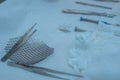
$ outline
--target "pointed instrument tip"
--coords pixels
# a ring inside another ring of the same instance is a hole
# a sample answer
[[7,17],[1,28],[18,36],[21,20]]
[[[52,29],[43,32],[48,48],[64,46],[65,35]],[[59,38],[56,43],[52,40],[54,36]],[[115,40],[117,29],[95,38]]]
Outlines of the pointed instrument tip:
[[7,61],[3,58],[0,60],[3,62]]
[[36,26],[38,24],[36,23],[35,22],[33,26]]
[[37,24],[38,23],[34,23],[34,25],[28,30],[32,30]]

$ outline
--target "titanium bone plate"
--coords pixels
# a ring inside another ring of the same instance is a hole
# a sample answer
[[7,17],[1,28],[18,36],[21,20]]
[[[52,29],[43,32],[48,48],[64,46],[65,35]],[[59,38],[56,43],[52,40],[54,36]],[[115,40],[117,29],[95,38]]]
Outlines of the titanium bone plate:
[[[44,42],[40,42],[33,39],[29,39],[31,40],[27,40],[29,41],[27,42],[13,54],[10,58],[10,60],[11,60],[17,63],[25,65],[29,65],[37,63],[40,61],[44,60],[46,58],[54,52],[54,49],[49,47],[50,46],[47,46]],[[13,38],[9,40],[8,43],[5,48],[5,50],[7,53],[18,40],[20,38]]]

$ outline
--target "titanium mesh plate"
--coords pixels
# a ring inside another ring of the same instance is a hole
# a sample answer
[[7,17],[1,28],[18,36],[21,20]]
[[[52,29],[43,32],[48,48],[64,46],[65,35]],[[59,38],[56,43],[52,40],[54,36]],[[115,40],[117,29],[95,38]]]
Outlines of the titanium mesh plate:
[[[10,60],[11,60],[17,63],[25,65],[31,65],[39,62],[40,61],[44,60],[46,58],[54,52],[54,49],[49,47],[50,46],[47,46],[44,42],[40,42],[36,40],[32,39],[29,39],[31,40],[27,40],[29,41],[27,42],[13,54],[10,58]],[[7,53],[18,40],[20,38],[13,38],[9,40],[8,43],[5,48],[5,50]]]

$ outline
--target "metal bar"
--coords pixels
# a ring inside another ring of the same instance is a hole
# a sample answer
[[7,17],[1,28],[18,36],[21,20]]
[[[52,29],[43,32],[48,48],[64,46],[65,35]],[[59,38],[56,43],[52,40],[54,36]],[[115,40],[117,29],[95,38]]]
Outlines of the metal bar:
[[107,2],[112,2],[116,3],[120,2],[119,0],[94,0],[96,1]]
[[10,66],[17,67],[25,70],[28,71],[42,75],[54,78],[56,78],[64,80],[70,80],[65,78],[64,78],[54,75],[48,73],[41,69],[37,70],[39,69],[32,68],[28,66],[24,65],[26,66],[22,65],[12,62],[8,62],[7,64]]
[[107,25],[112,25],[113,26],[120,27],[120,24],[114,24],[104,21],[100,21],[103,23]]
[[111,9],[113,8],[109,7],[108,7],[100,5],[93,4],[82,2],[78,2],[80,1],[76,2],[76,4],[86,5],[89,6],[101,8],[108,9],[112,10]]
[[80,17],[80,21],[83,21],[93,23],[98,24],[99,22],[99,21],[86,18]]
[[63,74],[76,77],[84,77],[82,75],[78,75],[65,72],[55,70],[42,67],[30,66],[26,66],[32,68],[39,70],[42,70],[53,73]]
[[72,9],[66,9],[62,11],[63,13],[72,14],[77,14],[90,15],[100,16],[112,18],[116,16],[117,15],[112,14],[104,13],[95,12],[91,11],[80,10]]

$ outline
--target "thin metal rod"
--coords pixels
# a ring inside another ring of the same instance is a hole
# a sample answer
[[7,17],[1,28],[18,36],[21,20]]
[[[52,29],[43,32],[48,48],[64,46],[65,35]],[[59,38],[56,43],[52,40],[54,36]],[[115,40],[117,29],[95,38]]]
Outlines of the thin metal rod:
[[[99,24],[99,21],[100,20],[94,20],[86,18],[80,17],[80,21],[91,22],[89,23]],[[107,25],[112,25],[113,26],[120,27],[120,24],[114,24],[104,21],[101,20],[100,22],[101,22]]]
[[107,25],[112,25],[113,26],[120,27],[120,24],[114,24],[104,21],[100,21],[103,23]]
[[39,70],[43,70],[47,72],[55,73],[67,75],[77,77],[84,77],[82,75],[78,75],[65,72],[55,70],[42,67],[31,66],[25,65],[24,66],[31,68],[33,68]]
[[100,5],[93,4],[82,2],[77,1],[76,4],[86,5],[89,6],[101,8],[108,9],[112,10],[111,9],[113,8],[109,7],[108,7]]
[[120,2],[119,0],[94,0],[96,1],[107,2],[112,2],[116,3]]
[[42,75],[54,78],[56,78],[64,80],[70,80],[65,78],[64,78],[51,74],[50,74],[43,70],[42,69],[38,69],[26,66],[22,65],[12,62],[10,62],[6,63],[10,66],[17,67],[25,70],[28,71]]
[[35,29],[30,35],[30,33],[34,27],[35,27],[36,23],[26,32],[25,33],[14,45],[8,52],[7,54],[2,57],[1,61],[4,62],[8,59],[9,59],[9,57],[13,55],[16,50],[17,50],[26,43],[26,42],[36,31]]
[[116,15],[113,14],[103,13],[96,12],[83,10],[70,9],[66,9],[62,11],[63,13],[72,14],[78,14],[89,15],[102,16],[112,18],[116,16]]
[[98,24],[100,22],[98,20],[94,20],[86,18],[80,17],[80,21],[90,22],[91,23]]

